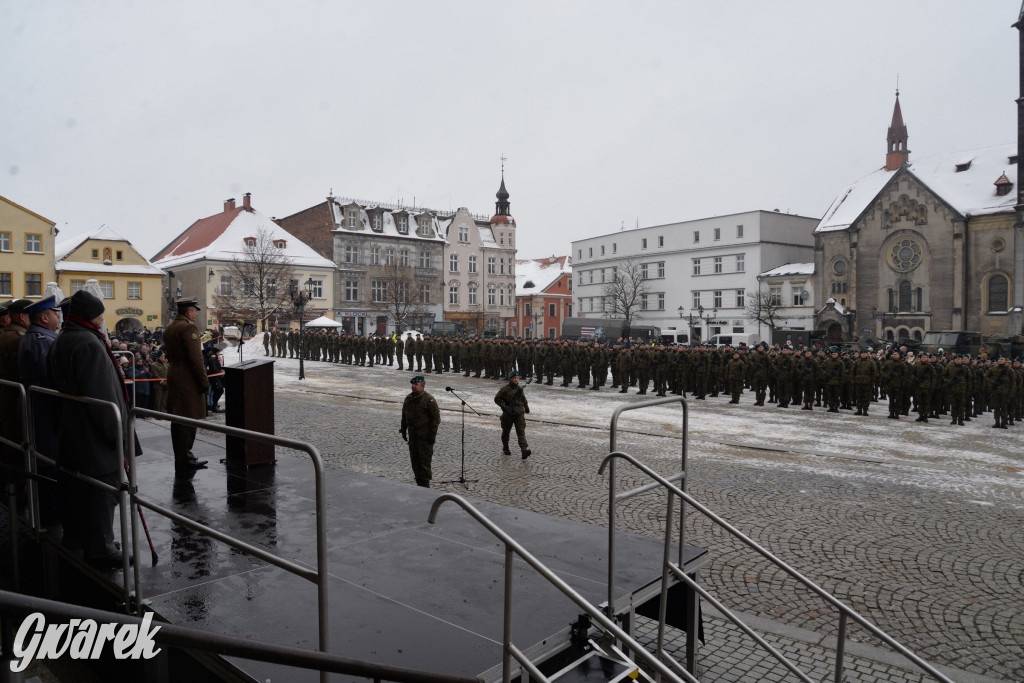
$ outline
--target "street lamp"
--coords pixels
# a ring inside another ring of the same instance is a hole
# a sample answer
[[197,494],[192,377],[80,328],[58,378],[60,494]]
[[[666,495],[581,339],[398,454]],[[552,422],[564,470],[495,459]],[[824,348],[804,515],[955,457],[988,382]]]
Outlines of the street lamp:
[[[702,319],[702,315],[704,311],[702,306],[698,304],[698,316],[694,317],[693,313],[688,313],[686,317],[690,329],[694,328]],[[680,319],[683,319],[685,310],[681,305],[677,309]],[[709,319],[713,319],[716,312],[715,310]]]
[[176,317],[177,313],[176,301],[182,297],[181,281],[177,280],[177,286],[176,290],[172,290],[172,283],[174,276],[174,271],[167,270],[168,281],[165,290],[165,300],[168,306],[168,323]]
[[305,308],[312,296],[313,282],[311,277],[306,280],[304,288],[299,288],[297,280],[290,280],[288,287],[288,292],[294,307],[295,313],[299,320],[300,325],[299,348],[299,380],[304,380],[304,357],[305,353],[304,338],[304,318]]
[[706,337],[710,338],[710,322],[716,318],[717,314],[717,307],[714,307],[708,315],[705,315],[705,310],[702,305],[698,304],[698,315],[700,319],[704,321],[708,333]]

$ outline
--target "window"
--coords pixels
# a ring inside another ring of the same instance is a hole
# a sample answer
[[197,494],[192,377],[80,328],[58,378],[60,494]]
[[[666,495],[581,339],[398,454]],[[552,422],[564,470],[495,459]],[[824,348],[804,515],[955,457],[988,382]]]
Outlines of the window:
[[42,253],[42,236],[38,234],[27,233],[25,236],[25,251],[33,253]]
[[459,290],[458,286],[451,286],[449,289],[449,304],[455,306],[459,306]]
[[424,250],[419,252],[419,257],[418,262],[420,268],[430,268],[430,262],[431,260],[429,252]]
[[449,259],[449,272],[456,273],[459,271],[459,267],[458,260],[459,262],[458,254],[450,254]]
[[280,239],[276,240],[274,240],[273,245],[278,249],[282,249],[282,250],[286,248],[286,240]]
[[431,287],[429,283],[425,283],[420,286],[420,303],[428,304],[431,303]]
[[[641,264],[641,276],[643,280],[649,279],[649,264]],[[603,270],[602,273],[603,275]]]
[[[0,251],[11,251],[11,232],[0,232]],[[94,258],[96,257],[94,252]]]
[[410,263],[409,252],[406,248],[399,251],[399,263],[401,267],[409,267]]
[[458,241],[464,243],[469,243],[469,230],[468,226],[459,226],[458,231]]
[[693,291],[692,294],[692,298],[691,307],[698,310],[701,305],[701,297],[699,291]]
[[430,236],[430,231],[431,219],[428,217],[424,217],[419,223],[419,232],[420,236],[426,237]]
[[359,283],[355,280],[346,280],[344,283],[344,300],[348,302],[354,302],[359,300]]
[[350,209],[348,213],[349,221],[348,227],[354,229],[356,226],[356,221],[357,213],[354,209]]
[[721,238],[721,229],[719,228],[714,228],[713,237],[714,241],[719,241]]
[[407,281],[394,283],[396,301],[403,302],[408,302],[410,293],[410,283]]
[[499,244],[504,245],[505,243],[505,233],[503,232],[499,232]]
[[[42,274],[36,273],[27,273],[25,276],[25,297],[40,297],[42,294]],[[110,286],[111,295],[105,294],[105,298],[112,298],[113,284],[112,282],[101,283],[101,289],[105,283]]]
[[128,299],[141,299],[141,282],[128,282],[127,285]]
[[736,272],[745,272],[745,254],[738,254],[736,257]]
[[9,272],[0,272],[0,296],[8,297],[12,297],[12,274]]
[[769,299],[770,305],[777,306],[782,306],[781,286],[769,286]]
[[468,273],[472,274],[476,274],[478,272],[477,267],[477,255],[470,255],[468,258]]
[[505,260],[506,259],[503,258],[499,259],[500,269],[500,274],[504,275],[505,273]]
[[606,269],[602,268],[599,272],[600,272],[600,282],[602,283],[606,282]]
[[612,243],[612,253],[615,254],[617,253],[617,243]]
[[659,262],[656,264],[657,268],[657,278],[665,278],[665,262]]
[[487,302],[488,305],[492,306],[496,305],[496,290],[493,285],[488,287],[488,291]]
[[648,302],[648,293],[641,293],[640,298],[640,306],[641,310],[645,311],[649,309]]
[[736,289],[736,303],[735,307],[741,309],[745,308],[745,289]]
[[354,245],[346,245],[344,251],[344,263],[354,264],[358,263],[358,247]]
[[487,273],[492,275],[496,273],[496,258],[492,256],[488,257],[487,264]]
[[589,249],[588,247],[588,258],[592,257],[593,255],[593,250],[591,246]]
[[801,285],[795,285],[795,283],[792,287],[792,306],[799,306],[803,303],[800,295],[802,287]]
[[714,273],[719,274],[723,272],[723,257],[714,257],[713,262]]
[[847,283],[843,282],[833,282],[831,285],[831,294],[842,294],[847,293]]
[[744,235],[744,225],[740,224],[736,226],[736,234],[737,238],[742,238]]
[[85,280],[71,280],[71,293],[73,294],[83,289],[85,285]]
[[701,274],[701,259],[693,259],[693,272],[692,274],[696,276]]
[[377,303],[385,301],[387,297],[387,282],[383,280],[371,280],[371,301]]
[[246,247],[253,248],[256,246],[256,239],[251,237],[249,237],[244,240]]
[[723,307],[723,294],[722,290],[715,290],[713,293],[713,304],[714,308],[718,309]]
[[551,317],[556,317],[557,313],[557,305],[554,303],[552,303],[547,306],[549,306],[549,310],[548,315]]
[[661,310],[661,311],[665,310],[665,293],[658,293],[654,296],[656,296],[657,302],[656,306],[657,310]]
[[572,317],[573,313],[573,306],[571,303],[567,303],[566,306],[566,314],[565,312],[566,317]]
[[499,287],[498,289],[499,299],[499,305],[504,307],[505,303],[505,291],[504,289]]
[[641,243],[642,241],[641,248],[643,249],[647,249],[647,238],[642,238]]
[[404,215],[396,216],[396,221],[397,229],[400,234],[408,234],[408,217]]
[[693,230],[693,243],[696,244],[700,242],[700,234],[699,230],[695,230],[694,232]]
[[372,229],[377,232],[383,232],[383,218],[381,213],[374,213],[372,217]]
[[272,298],[277,296],[278,288],[277,278],[267,278],[265,285],[265,289],[268,297]]
[[593,284],[594,279],[593,274],[594,276],[594,271],[590,270],[592,271],[587,271],[588,280],[588,284]]
[[468,305],[477,305],[478,301],[478,287],[475,283],[471,283],[468,288],[469,293],[468,298]]
[[987,312],[1005,312],[1009,309],[1008,292],[1008,279],[1004,276],[1000,274],[995,274],[989,280],[987,286]]
[[91,252],[91,258],[95,260],[99,260],[99,250],[97,249],[92,249]]
[[[910,281],[903,281],[899,283],[899,299],[898,310],[904,312],[909,312],[913,310],[912,293],[912,287]],[[990,303],[989,310],[992,310]]]
[[600,247],[600,253],[602,256],[605,255],[605,247],[606,246],[602,245]]
[[121,261],[123,260],[123,253],[121,250],[117,250],[119,251],[116,251],[116,260]]
[[[323,280],[317,279],[311,279],[311,298],[316,299],[324,299]],[[267,284],[267,288],[269,291],[272,285],[275,290],[276,288],[276,282],[272,283],[268,280]]]
[[582,259],[582,249],[579,249],[578,252],[578,259]]
[[662,236],[658,236],[658,245],[659,247],[663,247],[664,245],[664,237]]
[[394,248],[390,247],[385,249],[384,256],[384,261],[385,265],[389,266],[393,266],[395,263],[395,252]]
[[371,247],[370,252],[370,265],[380,265],[380,259],[381,251],[379,247]]
[[[114,298],[115,294],[114,283],[113,281],[100,281],[99,284],[104,299]],[[28,295],[28,292],[25,293]]]
[[233,285],[231,275],[221,274],[219,278],[219,286],[218,291],[221,296],[233,296]]

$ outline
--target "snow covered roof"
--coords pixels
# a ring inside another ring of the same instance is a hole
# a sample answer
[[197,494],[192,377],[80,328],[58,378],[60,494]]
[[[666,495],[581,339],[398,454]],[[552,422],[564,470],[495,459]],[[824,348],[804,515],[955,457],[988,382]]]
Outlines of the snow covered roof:
[[55,243],[56,271],[61,272],[105,273],[129,275],[154,275],[163,276],[164,272],[140,254],[138,255],[146,262],[142,264],[105,263],[93,262],[64,261],[64,259],[88,241],[93,240],[100,240],[106,242],[125,242],[134,253],[138,254],[129,240],[110,228],[105,226],[101,227],[89,233],[74,235],[57,239]]
[[245,254],[245,239],[257,236],[261,230],[275,240],[283,240],[285,244],[283,251],[294,267],[335,268],[334,262],[321,256],[302,241],[256,210],[237,207],[197,221],[155,256],[153,262],[163,268],[171,268],[202,260],[227,261],[243,258]]
[[[1015,183],[1017,178],[1016,164],[1010,164],[1010,157],[1016,156],[1016,144],[1010,144],[913,160],[908,166],[909,172],[965,217],[1012,211],[1016,200],[1016,193],[1012,192],[1002,196],[997,195],[994,183],[1004,174]],[[846,229],[861,215],[898,171],[888,171],[883,168],[873,172],[842,191],[832,203],[815,229],[815,233]]]
[[493,232],[491,230],[490,226],[482,227],[484,226],[478,226],[479,238],[482,247],[487,247],[494,248],[498,247],[498,243],[494,238]]
[[557,256],[541,259],[516,259],[516,296],[524,296],[541,293],[560,278],[562,274],[571,274],[572,261],[571,256]]
[[[355,231],[397,238],[445,242],[445,232],[451,219],[439,220],[435,212],[429,210],[413,209],[394,209],[377,204],[364,204],[351,200],[340,200],[334,199],[329,202],[336,227],[334,232],[348,232]],[[360,207],[358,220],[360,225],[356,228],[348,228],[348,218],[345,214],[345,210],[354,204]],[[429,217],[432,227],[432,234],[426,237],[419,234],[419,223],[425,217]],[[370,212],[380,212],[382,218],[380,231],[371,228]],[[399,232],[397,216],[402,215],[407,216],[407,228],[405,232]]]
[[785,264],[773,269],[760,273],[757,277],[789,276],[790,275],[814,275],[814,262],[810,263],[791,263]]

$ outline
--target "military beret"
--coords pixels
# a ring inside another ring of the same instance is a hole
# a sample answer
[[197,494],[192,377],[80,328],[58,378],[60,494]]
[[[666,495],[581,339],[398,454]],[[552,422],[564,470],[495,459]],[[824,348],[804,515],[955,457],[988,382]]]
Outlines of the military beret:
[[519,372],[517,370],[513,370],[508,373],[508,379],[519,376]]
[[410,382],[411,384],[420,383],[424,383],[425,385],[425,377],[422,375],[416,375],[411,378]]

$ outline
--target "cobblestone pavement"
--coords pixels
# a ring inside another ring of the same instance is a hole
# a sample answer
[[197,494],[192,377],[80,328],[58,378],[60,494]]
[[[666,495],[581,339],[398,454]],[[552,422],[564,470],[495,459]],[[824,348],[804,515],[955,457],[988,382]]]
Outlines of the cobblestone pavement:
[[[698,500],[926,660],[950,672],[955,680],[1024,680],[1024,429],[989,430],[989,414],[964,427],[886,420],[880,407],[869,418],[752,407],[749,393],[735,407],[724,397],[689,403],[689,490]],[[534,385],[525,387],[531,407],[527,431],[533,454],[528,460],[502,455],[494,395],[501,383],[446,374],[429,376],[427,387],[443,409],[434,462],[434,488],[493,502],[600,525],[607,524],[607,479],[596,472],[608,448],[608,422],[615,407],[653,397]],[[297,361],[278,359],[275,369],[277,434],[315,442],[330,465],[412,483],[407,450],[398,433],[400,402],[408,390],[409,373],[385,366],[370,368],[306,363],[307,381],[297,382]],[[701,574],[702,583],[729,608],[762,620],[771,640],[815,670],[814,676],[829,678],[833,653],[820,642],[837,633],[837,615],[826,603],[692,510],[687,517],[687,541],[710,548],[710,564]],[[722,617],[706,613],[707,644],[699,650],[704,680],[796,680],[762,657]],[[680,408],[661,406],[625,414],[618,446],[665,475],[680,470]],[[663,535],[664,497],[650,493],[617,506],[617,528],[655,537]],[[892,665],[900,658],[854,656],[855,642],[850,644],[846,680],[928,681],[912,668]],[[460,400],[443,389],[449,385],[482,415],[465,413],[465,464],[469,487],[440,481],[460,479],[461,429]],[[620,490],[645,482],[625,465],[619,465]],[[851,640],[878,645],[861,627],[850,625]]]

